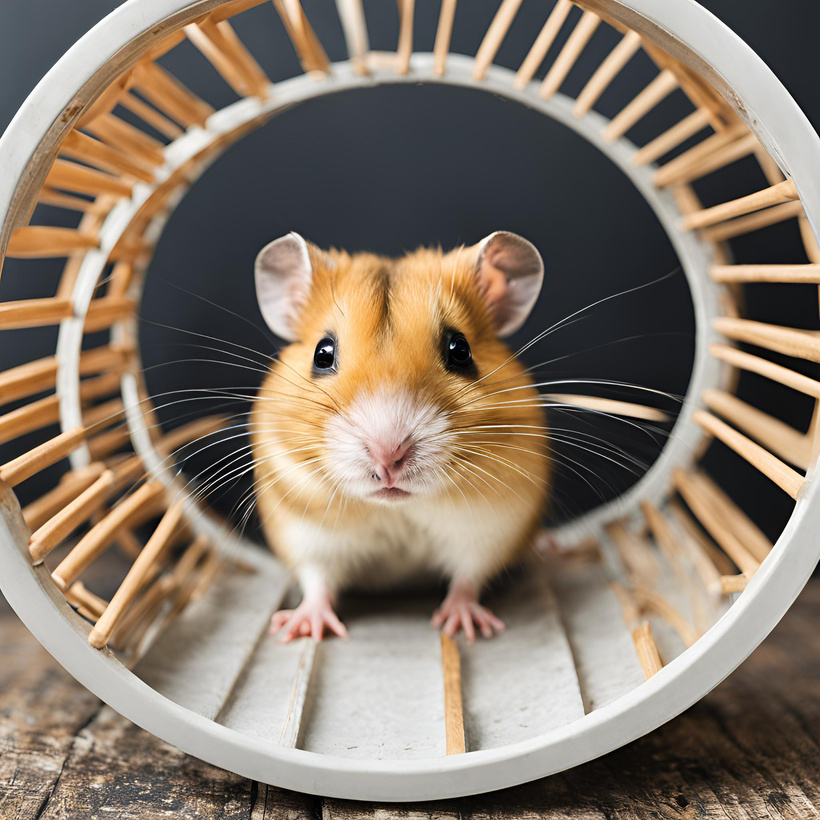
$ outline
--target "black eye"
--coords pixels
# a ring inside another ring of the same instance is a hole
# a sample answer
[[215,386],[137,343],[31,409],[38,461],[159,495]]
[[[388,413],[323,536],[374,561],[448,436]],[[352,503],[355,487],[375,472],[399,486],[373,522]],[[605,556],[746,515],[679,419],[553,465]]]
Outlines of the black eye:
[[467,340],[463,334],[455,332],[447,335],[445,347],[446,363],[449,369],[460,370],[465,370],[471,368],[473,364],[471,349]]
[[331,337],[328,336],[321,339],[315,348],[314,357],[314,372],[326,372],[334,368],[336,361],[336,341]]

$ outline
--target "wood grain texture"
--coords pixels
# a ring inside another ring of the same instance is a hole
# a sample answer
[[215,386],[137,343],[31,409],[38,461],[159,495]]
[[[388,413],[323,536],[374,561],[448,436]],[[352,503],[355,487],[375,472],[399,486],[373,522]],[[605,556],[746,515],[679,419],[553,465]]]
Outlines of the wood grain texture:
[[654,733],[584,766],[526,785],[478,797],[403,806],[382,805],[315,798],[253,783],[185,756],[106,709],[62,670],[0,600],[0,816],[16,820],[90,817],[153,818],[246,818],[250,820],[355,820],[367,818],[459,818],[463,820],[547,819],[600,820],[607,818],[719,818],[725,820],[817,817],[820,803],[820,705],[816,684],[820,671],[820,636],[815,626],[820,616],[820,580],[812,581],[772,635],[735,674],[698,704]]

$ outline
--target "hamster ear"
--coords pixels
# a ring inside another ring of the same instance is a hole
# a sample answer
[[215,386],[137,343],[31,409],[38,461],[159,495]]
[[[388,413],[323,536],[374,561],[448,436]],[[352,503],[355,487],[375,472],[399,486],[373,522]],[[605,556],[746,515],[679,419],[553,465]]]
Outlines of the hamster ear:
[[276,335],[288,341],[295,341],[297,337],[297,325],[299,314],[309,291],[313,273],[308,244],[299,234],[292,232],[266,245],[257,255],[255,263],[255,285],[259,307],[267,325]]
[[492,313],[497,333],[500,337],[508,336],[520,328],[530,313],[541,290],[544,274],[544,264],[539,252],[529,241],[513,233],[498,231],[486,237],[477,245],[476,277]]

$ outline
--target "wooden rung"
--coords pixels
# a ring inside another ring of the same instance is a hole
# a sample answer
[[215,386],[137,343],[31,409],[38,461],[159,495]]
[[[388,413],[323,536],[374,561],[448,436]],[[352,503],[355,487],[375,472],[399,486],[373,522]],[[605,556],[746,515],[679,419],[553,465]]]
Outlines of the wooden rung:
[[640,609],[631,592],[624,588],[621,584],[614,582],[611,587],[621,607],[623,620],[631,635],[638,659],[647,680],[663,668],[663,664],[651,631],[648,621],[641,618]]
[[604,130],[604,139],[609,143],[621,137],[665,98],[679,87],[677,78],[671,71],[665,70],[659,73],[649,84],[616,115]]
[[86,588],[82,582],[77,581],[64,592],[69,603],[83,608],[91,614],[93,620],[97,620],[109,603],[93,593]]
[[101,170],[116,174],[124,174],[150,184],[154,181],[154,174],[147,168],[134,161],[130,157],[100,141],[78,131],[71,131],[66,137],[60,149],[60,153],[95,166]]
[[51,298],[43,298],[0,303],[0,329],[13,329],[44,326],[56,324],[73,316],[73,306],[70,300]]
[[797,472],[768,451],[711,414],[697,409],[693,414],[693,420],[741,456],[776,484],[791,497],[796,499],[805,479]]
[[245,11],[263,4],[269,2],[269,0],[230,0],[220,6],[211,13],[211,19],[217,22],[230,18]]
[[147,587],[134,605],[124,615],[118,623],[112,634],[112,643],[117,650],[124,650],[131,643],[137,645],[144,631],[156,616],[163,602],[176,592],[174,580],[170,575],[164,575],[146,582]]
[[87,213],[96,207],[98,200],[92,199],[87,199],[57,191],[43,186],[38,196],[38,204]]
[[10,412],[0,416],[0,443],[4,443],[10,440],[60,421],[59,396],[53,395],[40,400],[30,403]]
[[79,386],[80,398],[82,402],[89,402],[119,392],[121,385],[121,373],[108,373],[94,378],[81,380]]
[[101,464],[92,464],[85,467],[66,473],[56,487],[23,508],[22,513],[28,527],[31,531],[36,531],[67,504],[71,502],[93,483],[105,471],[105,466]]
[[158,565],[170,539],[182,520],[183,512],[183,501],[177,501],[170,506],[134,563],[106,609],[89,634],[89,643],[96,648],[102,648],[107,644],[116,625],[141,589],[146,578]]
[[155,445],[158,452],[165,457],[173,454],[181,447],[191,442],[222,429],[230,417],[222,415],[203,417],[202,418],[176,428],[163,436]]
[[638,658],[647,681],[664,667],[648,621],[644,621],[640,626],[632,630],[631,634]]
[[583,88],[576,100],[572,113],[577,117],[585,116],[592,108],[614,79],[637,52],[641,45],[641,36],[633,31],[629,31],[606,57]]
[[[368,73],[366,62],[366,56],[369,50],[369,40],[365,14],[361,0],[336,0],[336,4],[345,39],[349,59],[356,74],[363,75]],[[455,0],[446,0],[441,9],[444,15],[444,5],[452,5],[454,14]],[[441,22],[438,29],[441,33]]]
[[303,643],[291,691],[287,712],[278,741],[278,745],[288,748],[295,748],[299,737],[308,695],[308,691],[313,672],[318,644],[313,638],[308,638]]
[[86,350],[81,353],[79,361],[79,375],[87,375],[112,370],[119,372],[126,366],[129,356],[133,353],[133,349],[121,343],[113,343]]
[[732,528],[731,523],[712,502],[710,495],[705,491],[704,486],[685,470],[678,468],[673,475],[674,485],[698,520],[742,572],[752,574],[758,569],[760,562],[746,547],[736,531]]
[[782,459],[804,471],[808,470],[811,459],[811,448],[806,436],[779,419],[775,418],[725,391],[714,389],[707,389],[701,397],[708,408],[718,414]]
[[183,129],[156,109],[129,91],[120,98],[119,104],[169,139],[174,140],[185,133]]
[[638,584],[635,589],[635,594],[641,603],[642,609],[652,611],[668,623],[677,633],[687,648],[693,645],[698,640],[699,635],[686,618],[671,602],[654,590],[646,586]]
[[6,255],[11,258],[41,258],[64,257],[74,252],[87,250],[98,247],[99,241],[96,236],[81,233],[74,229],[43,226],[24,226],[13,231],[9,240]]
[[820,284],[820,264],[759,264],[757,265],[713,265],[710,269],[710,276],[715,282],[730,283],[753,283],[757,282],[778,283]]
[[108,115],[116,106],[122,95],[127,91],[131,81],[130,71],[125,71],[108,84],[95,100],[85,109],[74,125],[75,128],[85,128],[104,116]]
[[690,181],[751,153],[758,141],[745,128],[733,127],[719,132],[709,137],[663,165],[654,174],[654,183],[658,188]]
[[220,555],[216,550],[212,550],[206,556],[202,563],[198,578],[188,598],[192,602],[198,600],[203,597],[217,576],[222,570],[223,566],[223,562]]
[[405,75],[409,72],[410,62],[413,50],[413,41],[415,0],[398,0],[400,19],[400,27],[396,54],[397,58],[396,72],[400,75]]
[[750,579],[744,574],[736,575],[724,575],[720,577],[722,593],[726,595],[735,593],[739,593],[744,591]]
[[713,506],[725,520],[730,523],[734,531],[747,549],[761,564],[769,554],[773,546],[769,539],[757,526],[706,473],[699,471],[692,473],[692,477],[696,484],[702,487]]
[[583,15],[545,77],[539,90],[539,95],[547,100],[557,92],[602,20],[591,11],[584,11]]
[[296,51],[305,73],[318,72],[326,74],[331,74],[330,62],[307,18],[299,0],[273,0],[274,5],[282,20],[288,35]]
[[709,348],[710,354],[736,367],[758,374],[820,400],[820,382],[782,366],[727,345],[713,344]]
[[105,470],[94,483],[68,504],[46,523],[32,534],[29,544],[29,550],[34,563],[38,564],[73,531],[105,503],[112,493],[115,485],[115,473],[111,470]]
[[603,413],[636,418],[659,422],[666,422],[670,420],[669,414],[650,406],[628,402],[585,395],[569,394],[544,394],[545,398],[558,403],[582,407]]
[[642,167],[658,159],[677,147],[687,139],[710,125],[710,113],[703,109],[697,109],[689,115],[644,146],[633,155],[631,162],[633,166]]
[[127,427],[123,426],[116,429],[105,432],[88,438],[87,444],[90,457],[95,460],[100,460],[118,451],[131,442],[130,433]]
[[446,65],[454,23],[457,0],[442,0],[441,8],[434,47],[434,76],[444,76]]
[[84,327],[84,333],[92,333],[109,327],[115,322],[133,315],[136,310],[136,300],[129,297],[104,297],[92,301],[87,312]]
[[477,82],[483,81],[488,68],[492,63],[502,43],[520,8],[523,0],[502,0],[490,25],[476,53],[472,74],[472,79]]
[[132,125],[111,114],[106,114],[83,128],[106,143],[126,154],[150,166],[161,166],[164,162],[163,144]]
[[20,365],[0,373],[0,402],[5,403],[33,395],[42,391],[53,389],[56,383],[57,365],[56,357],[50,356]]
[[815,362],[820,362],[820,332],[785,327],[744,319],[729,317],[717,317],[714,321],[714,327],[719,333],[734,340],[753,344],[782,354]]
[[254,96],[265,99],[271,82],[238,37],[228,21],[214,23],[208,17],[200,22],[186,26],[184,30],[187,36],[209,61],[230,86],[241,96]]
[[126,197],[130,196],[132,191],[132,184],[118,177],[58,158],[54,162],[44,182],[46,186],[56,189],[94,196],[109,194]]
[[798,200],[775,206],[753,214],[728,221],[715,227],[704,229],[703,234],[704,239],[714,242],[719,242],[776,224],[789,219],[802,216],[804,212],[802,203]]
[[176,615],[182,612],[187,606],[199,582],[199,575],[196,570],[201,558],[205,556],[202,566],[204,567],[211,547],[210,541],[207,536],[200,535],[191,543],[181,557],[173,571],[173,575],[177,586],[174,609],[171,614]]
[[460,657],[457,643],[450,637],[441,633],[441,659],[443,679],[445,723],[446,755],[465,753],[466,749],[463,714]]
[[111,543],[117,537],[118,531],[127,527],[144,511],[154,511],[164,492],[164,487],[158,480],[143,485],[121,501],[84,536],[53,572],[54,581],[63,589],[73,582]]
[[47,441],[24,454],[0,467],[0,480],[13,487],[51,465],[63,459],[81,444],[85,437],[85,428],[76,428],[65,432]]
[[799,216],[798,224],[805,251],[809,261],[813,264],[820,264],[820,243],[815,235],[814,230],[807,217],[804,214]]
[[643,538],[628,530],[622,521],[613,521],[606,525],[605,529],[615,547],[620,558],[630,578],[650,584],[660,575],[660,565],[656,555]]
[[123,421],[125,417],[123,399],[117,398],[104,403],[84,410],[82,415],[83,421],[83,425],[88,429],[90,434],[100,432],[101,430]]
[[784,202],[788,202],[799,198],[796,186],[793,180],[790,179],[758,192],[684,216],[681,222],[681,230],[690,230],[707,227],[724,221]]
[[667,508],[671,513],[686,539],[686,543],[690,550],[690,558],[696,571],[701,578],[707,590],[711,593],[720,591],[720,574],[731,574],[736,569],[730,560],[709,538],[692,517],[677,500],[673,499],[667,503]]
[[526,87],[532,79],[545,58],[548,51],[565,22],[569,13],[573,6],[570,0],[557,0],[557,1],[534,43],[518,71],[514,81],[514,86],[519,89]]
[[186,127],[198,125],[204,127],[207,120],[214,112],[213,108],[194,94],[172,75],[156,63],[149,61],[142,61],[136,65],[132,71],[133,84],[141,94],[161,111],[180,124]]

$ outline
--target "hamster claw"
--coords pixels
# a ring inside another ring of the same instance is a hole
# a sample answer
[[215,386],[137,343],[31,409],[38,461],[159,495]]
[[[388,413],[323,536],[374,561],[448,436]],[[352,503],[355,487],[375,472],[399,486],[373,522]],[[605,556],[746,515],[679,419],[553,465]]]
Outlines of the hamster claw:
[[271,620],[269,635],[279,634],[279,643],[288,643],[298,637],[311,637],[317,641],[322,641],[326,629],[344,639],[348,639],[348,632],[346,628],[336,615],[329,601],[320,601],[304,601],[294,610],[280,610],[274,614]]
[[473,643],[476,638],[476,626],[483,638],[490,638],[506,629],[506,624],[487,608],[480,605],[475,595],[461,590],[453,590],[445,599],[440,608],[435,611],[431,620],[431,626],[441,628],[445,635],[452,637],[462,628],[468,642]]

